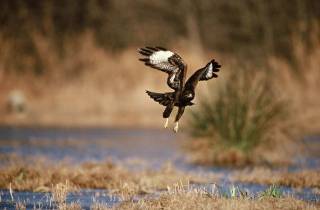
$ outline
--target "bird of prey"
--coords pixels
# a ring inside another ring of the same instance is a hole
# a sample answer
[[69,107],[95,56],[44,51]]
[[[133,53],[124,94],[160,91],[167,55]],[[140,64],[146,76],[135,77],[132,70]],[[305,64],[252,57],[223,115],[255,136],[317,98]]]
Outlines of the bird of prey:
[[174,131],[177,132],[178,131],[179,121],[184,112],[186,106],[191,106],[195,104],[191,102],[195,96],[195,89],[199,81],[208,80],[219,76],[215,73],[219,71],[220,65],[213,59],[204,67],[197,70],[185,83],[185,79],[187,71],[187,66],[183,59],[177,54],[162,47],[145,47],[138,50],[139,53],[145,57],[138,59],[144,63],[144,64],[153,68],[164,72],[168,74],[167,83],[168,86],[174,90],[172,92],[158,93],[147,91],[146,92],[153,100],[166,107],[163,113],[163,118],[166,119],[164,127],[166,128],[168,124],[168,120],[175,105],[179,109],[175,118],[175,122]]

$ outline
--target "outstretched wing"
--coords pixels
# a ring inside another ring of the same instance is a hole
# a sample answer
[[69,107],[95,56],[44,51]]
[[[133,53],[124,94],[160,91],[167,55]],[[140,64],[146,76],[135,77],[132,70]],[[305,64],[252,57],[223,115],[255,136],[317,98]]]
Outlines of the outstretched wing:
[[218,64],[214,59],[210,61],[205,67],[198,70],[188,79],[184,87],[185,90],[194,90],[199,81],[207,80],[218,77],[219,76],[215,73],[218,72],[219,72],[221,66],[222,65]]
[[185,75],[186,70],[186,66],[184,62],[181,57],[177,54],[166,49],[162,47],[144,47],[146,48],[141,48],[139,49],[139,53],[145,57],[138,59],[143,62],[144,62],[144,64],[158,70],[168,73],[168,77],[167,84],[172,88],[176,90],[178,88],[182,86],[179,86],[183,83]]
[[175,94],[174,92],[164,93],[157,93],[149,91],[146,91],[147,94],[155,101],[164,106],[167,106],[174,101],[174,94]]

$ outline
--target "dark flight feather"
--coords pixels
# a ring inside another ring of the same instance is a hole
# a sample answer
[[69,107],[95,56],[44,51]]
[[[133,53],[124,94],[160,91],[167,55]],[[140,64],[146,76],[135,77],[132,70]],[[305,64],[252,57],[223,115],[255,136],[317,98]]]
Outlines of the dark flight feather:
[[174,92],[162,93],[157,93],[149,91],[146,91],[147,94],[155,101],[164,106],[167,106],[174,101],[174,97],[175,93]]
[[184,90],[190,90],[194,91],[195,88],[199,81],[207,80],[218,77],[218,75],[213,72],[219,72],[219,68],[222,67],[214,60],[213,60],[209,62],[205,67],[198,70],[188,79],[184,87]]

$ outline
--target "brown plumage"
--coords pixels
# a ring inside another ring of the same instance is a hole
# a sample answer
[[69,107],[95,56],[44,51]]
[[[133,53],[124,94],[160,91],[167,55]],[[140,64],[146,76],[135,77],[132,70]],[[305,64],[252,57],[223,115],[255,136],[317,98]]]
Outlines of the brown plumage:
[[191,102],[195,96],[195,89],[199,81],[208,80],[219,76],[215,73],[219,71],[220,65],[213,59],[204,67],[198,70],[185,82],[186,74],[187,70],[187,66],[181,57],[177,54],[166,49],[162,47],[146,47],[139,49],[139,53],[145,57],[138,59],[146,65],[150,67],[164,72],[168,74],[167,82],[168,86],[174,90],[173,92],[161,93],[157,93],[149,91],[146,91],[149,96],[154,100],[160,104],[166,107],[163,113],[163,118],[167,118],[166,119],[165,127],[167,127],[168,121],[169,116],[170,116],[174,106],[178,106],[178,111],[175,120],[176,124],[173,131],[178,132],[178,123],[180,119],[184,112],[186,106],[190,106],[194,104]]

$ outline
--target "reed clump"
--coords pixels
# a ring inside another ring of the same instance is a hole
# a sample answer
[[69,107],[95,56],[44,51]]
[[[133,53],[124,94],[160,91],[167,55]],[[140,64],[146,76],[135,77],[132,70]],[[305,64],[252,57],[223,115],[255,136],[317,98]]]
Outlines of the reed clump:
[[[250,153],[254,149],[263,143],[271,139],[275,132],[279,132],[279,126],[284,121],[289,113],[286,102],[278,97],[268,77],[264,74],[238,70],[237,72],[233,72],[226,80],[223,86],[218,89],[216,96],[210,95],[200,102],[199,107],[196,111],[192,112],[191,116],[190,125],[192,134],[197,137],[204,137],[210,142],[209,145],[214,148],[211,152],[211,157],[213,157],[213,161],[224,164],[230,163],[232,165],[236,163],[239,158],[244,162],[239,165],[252,163],[249,157]],[[228,155],[224,158],[215,153],[216,150],[220,151],[225,150]]]

